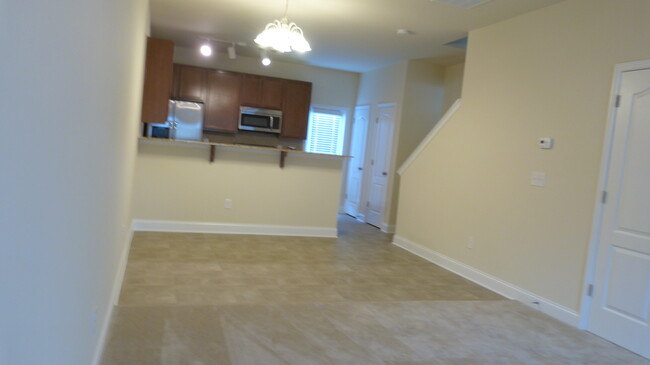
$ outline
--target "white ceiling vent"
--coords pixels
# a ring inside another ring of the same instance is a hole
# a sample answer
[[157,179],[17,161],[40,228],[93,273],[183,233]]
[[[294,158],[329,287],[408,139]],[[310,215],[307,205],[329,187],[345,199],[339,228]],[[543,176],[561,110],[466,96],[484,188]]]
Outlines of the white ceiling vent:
[[439,2],[445,3],[451,5],[463,8],[471,8],[476,6],[481,5],[491,0],[436,0]]

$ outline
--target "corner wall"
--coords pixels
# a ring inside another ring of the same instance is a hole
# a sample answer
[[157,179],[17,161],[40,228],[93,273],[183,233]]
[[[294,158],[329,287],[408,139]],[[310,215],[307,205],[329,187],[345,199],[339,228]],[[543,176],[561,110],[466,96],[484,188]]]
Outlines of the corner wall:
[[[368,72],[362,74],[357,101],[357,105],[371,105],[370,120],[374,120],[377,116],[377,106],[384,103],[395,102],[396,106],[395,119],[391,149],[391,165],[386,193],[386,205],[384,211],[384,224],[391,231],[396,221],[399,193],[399,180],[394,173],[438,121],[443,113],[443,100],[446,91],[444,81],[445,67],[425,60],[410,60]],[[370,159],[366,159],[364,169],[367,173],[371,171]],[[363,191],[361,201],[367,201],[367,192]],[[371,128],[367,130],[370,136]],[[367,143],[368,149],[372,145]]]
[[444,75],[443,79],[444,87],[444,99],[442,109],[444,113],[453,105],[455,101],[461,97],[465,63],[459,63],[459,64],[449,65],[444,68]]
[[[579,310],[582,283],[588,248],[613,68],[615,64],[650,58],[650,49],[645,46],[650,35],[650,3],[644,0],[569,0],[470,33],[461,108],[402,176],[397,229],[398,236],[537,295],[574,312]],[[542,171],[548,174],[547,187],[530,186],[531,171]],[[553,150],[540,150],[535,144],[537,137],[554,137],[556,142]],[[474,249],[467,249],[467,242],[474,238]]]
[[5,51],[0,58],[0,106],[3,130],[0,138],[0,270],[0,363],[16,365],[49,364],[90,364],[97,360],[113,303],[111,299],[119,272],[120,260],[130,240],[130,201],[141,100],[147,9],[147,0],[124,1],[99,0],[56,2],[21,0],[7,0],[0,3],[0,46]]

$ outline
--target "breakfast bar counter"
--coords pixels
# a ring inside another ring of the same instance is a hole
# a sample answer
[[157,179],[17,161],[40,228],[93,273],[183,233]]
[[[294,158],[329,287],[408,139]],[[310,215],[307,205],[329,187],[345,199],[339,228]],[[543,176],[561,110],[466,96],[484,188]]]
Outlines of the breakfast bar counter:
[[336,158],[348,158],[352,156],[316,153],[290,148],[285,148],[269,146],[265,146],[245,144],[236,144],[206,141],[169,140],[169,139],[142,137],[138,137],[140,142],[171,144],[182,145],[207,146],[210,148],[209,153],[209,159],[210,163],[215,161],[217,147],[222,148],[229,148],[246,149],[264,151],[270,151],[279,152],[279,162],[280,168],[284,168],[285,159],[288,153],[307,155],[315,157]]

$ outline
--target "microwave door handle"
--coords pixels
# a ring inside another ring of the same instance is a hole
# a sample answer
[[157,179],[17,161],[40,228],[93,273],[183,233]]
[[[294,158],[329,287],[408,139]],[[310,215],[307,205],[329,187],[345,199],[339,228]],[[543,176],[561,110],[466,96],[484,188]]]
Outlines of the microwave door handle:
[[270,116],[270,121],[269,132],[272,132],[273,131],[274,121],[274,116]]

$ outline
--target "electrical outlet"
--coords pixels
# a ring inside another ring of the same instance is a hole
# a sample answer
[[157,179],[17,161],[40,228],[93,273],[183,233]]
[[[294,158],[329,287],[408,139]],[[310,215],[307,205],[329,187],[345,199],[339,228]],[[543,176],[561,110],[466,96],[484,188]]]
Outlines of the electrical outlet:
[[532,173],[531,171],[531,180],[530,184],[534,186],[542,187],[546,186],[547,180],[547,174],[544,172],[533,171]]
[[473,236],[472,236],[468,238],[467,245],[467,249],[471,249],[470,250],[474,249],[475,245],[475,240]]
[[227,209],[231,209],[233,204],[232,199],[227,199],[229,198],[225,199],[224,207]]

